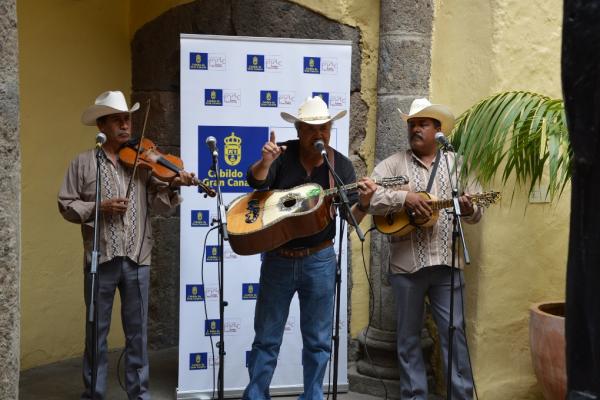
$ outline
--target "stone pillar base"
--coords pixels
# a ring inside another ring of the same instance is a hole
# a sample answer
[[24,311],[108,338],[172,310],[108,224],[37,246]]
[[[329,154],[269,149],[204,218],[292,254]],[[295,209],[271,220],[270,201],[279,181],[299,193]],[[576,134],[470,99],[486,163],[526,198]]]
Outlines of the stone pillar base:
[[[373,377],[364,375],[358,372],[355,364],[351,363],[348,367],[348,376],[349,388],[351,392],[361,393],[384,399],[387,391],[387,399],[392,400],[400,400],[399,383],[397,379],[380,379]],[[428,400],[442,400],[445,399],[441,396],[429,393]],[[428,377],[429,385],[431,388],[432,384],[432,377]]]

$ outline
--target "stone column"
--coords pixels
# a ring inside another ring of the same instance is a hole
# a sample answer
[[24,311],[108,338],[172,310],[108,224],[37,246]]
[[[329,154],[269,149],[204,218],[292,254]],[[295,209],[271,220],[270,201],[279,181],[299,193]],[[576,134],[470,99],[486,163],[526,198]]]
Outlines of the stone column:
[[[409,148],[406,131],[406,123],[401,120],[397,107],[407,112],[413,99],[419,97],[428,97],[431,60],[431,34],[433,18],[433,0],[381,0],[379,65],[378,72],[378,111],[375,159],[376,164],[395,152]],[[389,251],[388,238],[374,231],[371,243],[371,279],[374,295],[371,306],[371,323],[359,335],[359,358],[356,364],[357,373],[350,376],[351,389],[384,397],[384,388],[379,378],[383,379],[387,390],[388,398],[399,398],[396,347],[396,319],[393,295],[387,277]],[[423,337],[423,344],[427,351],[432,348],[432,340],[424,328]],[[365,342],[368,354],[364,349]]]
[[0,168],[2,175],[0,182],[0,347],[0,399],[18,399],[19,363],[19,335],[20,319],[19,296],[20,262],[20,150],[18,129],[19,115],[18,54],[17,33],[16,0],[3,0],[0,4]]

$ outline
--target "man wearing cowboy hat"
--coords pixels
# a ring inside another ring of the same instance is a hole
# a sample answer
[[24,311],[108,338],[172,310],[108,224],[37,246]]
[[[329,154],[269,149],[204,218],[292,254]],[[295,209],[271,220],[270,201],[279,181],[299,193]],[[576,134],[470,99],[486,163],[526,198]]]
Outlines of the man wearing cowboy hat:
[[[121,314],[126,341],[125,351],[125,383],[129,399],[150,399],[148,388],[149,374],[147,348],[147,320],[150,258],[152,246],[152,233],[149,210],[159,213],[166,213],[181,203],[181,198],[172,188],[191,184],[192,174],[182,173],[169,185],[152,177],[147,169],[138,169],[132,183],[129,198],[126,194],[132,171],[121,163],[118,156],[121,146],[130,139],[131,131],[130,114],[140,108],[138,103],[129,108],[121,91],[107,91],[96,97],[95,103],[84,111],[81,119],[83,124],[96,127],[107,137],[98,154],[101,179],[99,258],[96,301],[97,305],[97,375],[94,399],[104,399],[106,394],[107,370],[107,340],[115,291],[118,286],[122,305]],[[96,149],[91,149],[78,155],[70,164],[58,195],[59,211],[67,221],[80,224],[84,243],[85,295],[86,304],[89,299],[89,275],[94,234],[96,164]],[[91,358],[92,334],[89,324],[86,324],[86,346],[83,365],[84,390],[81,399],[91,399]]]
[[[304,392],[300,399],[323,399],[322,387],[324,374],[330,356],[336,257],[333,246],[336,228],[334,219],[324,230],[312,236],[292,240],[281,247],[264,255],[260,279],[260,289],[256,305],[254,322],[255,336],[248,364],[250,381],[243,395],[244,399],[269,399],[269,386],[274,372],[292,297],[297,290],[300,304],[300,324],[303,340],[302,356]],[[286,189],[310,182],[318,183],[325,188],[333,187],[328,168],[319,150],[315,149],[315,143],[320,140],[324,142],[330,163],[345,184],[352,183],[357,179],[351,161],[340,153],[328,146],[333,121],[343,117],[345,110],[332,117],[324,101],[318,96],[307,99],[300,107],[297,116],[282,112],[281,116],[286,122],[294,123],[299,138],[281,145],[276,142],[275,133],[271,132],[270,140],[262,147],[262,157],[248,169],[247,179],[251,187],[258,189]],[[359,194],[349,194],[353,214],[359,222],[364,216],[375,186],[369,178],[359,180]]]
[[[401,399],[426,400],[428,395],[427,379],[421,348],[420,334],[423,324],[425,296],[429,298],[430,307],[438,328],[444,364],[446,368],[448,345],[448,327],[450,304],[450,282],[452,230],[452,215],[441,212],[435,226],[427,228],[418,227],[409,234],[401,237],[391,236],[391,254],[389,268],[389,280],[394,292],[397,321],[397,348],[400,379]],[[407,122],[410,149],[398,152],[379,163],[374,170],[372,177],[382,177],[404,175],[409,176],[409,184],[399,190],[378,188],[371,199],[369,212],[378,215],[404,210],[413,218],[426,218],[432,215],[431,201],[425,199],[416,192],[427,191],[438,198],[448,199],[452,196],[449,171],[441,153],[437,148],[436,132],[450,133],[454,125],[454,116],[445,105],[432,104],[426,99],[415,99],[411,105],[409,114],[400,113],[403,120]],[[455,324],[453,362],[452,399],[471,399],[473,386],[466,340],[463,328],[462,283],[462,259],[458,259],[459,270],[455,270],[454,305]],[[459,200],[464,223],[477,223],[482,215],[482,210],[473,205],[468,194],[463,194]],[[481,189],[475,181],[463,188],[465,193],[475,193]],[[454,153],[449,153],[451,170],[456,160]]]

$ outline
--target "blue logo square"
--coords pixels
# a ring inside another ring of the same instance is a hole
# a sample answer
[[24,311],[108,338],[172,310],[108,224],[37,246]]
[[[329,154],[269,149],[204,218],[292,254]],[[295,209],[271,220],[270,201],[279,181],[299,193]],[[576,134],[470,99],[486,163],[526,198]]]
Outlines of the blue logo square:
[[219,262],[221,259],[222,255],[222,251],[218,245],[207,245],[206,248],[205,253],[206,251],[206,257],[205,261],[208,262]]
[[304,57],[303,70],[304,73],[315,74],[320,74],[320,69],[321,61],[320,57]]
[[191,210],[191,226],[194,227],[208,227],[210,223],[209,218],[209,210]]
[[205,89],[205,106],[223,106],[223,90],[221,89]]
[[242,300],[256,300],[258,296],[260,286],[259,283],[243,283],[242,286]]
[[252,72],[264,72],[264,55],[261,55],[247,54],[247,71]]
[[208,68],[208,53],[190,52],[189,67],[189,69],[194,70],[207,70]]
[[[198,126],[198,155],[198,177],[204,184],[216,190],[218,180],[220,181],[222,193],[243,193],[252,191],[246,180],[246,172],[251,165],[261,158],[261,150],[269,135],[268,127],[211,126]],[[216,173],[211,169],[212,161],[205,144],[206,138],[210,136],[216,137],[219,159],[219,166],[221,170],[221,177],[217,179]]]
[[186,301],[204,301],[205,299],[204,285],[200,284],[187,284],[186,287]]
[[189,362],[189,369],[192,370],[198,370],[207,369],[208,364],[207,361],[207,352],[204,352],[200,353],[190,353]]
[[261,90],[260,93],[260,107],[277,107],[278,105],[278,92],[274,90]]
[[205,336],[216,336],[220,335],[221,324],[219,319],[208,319],[206,320],[205,321]]

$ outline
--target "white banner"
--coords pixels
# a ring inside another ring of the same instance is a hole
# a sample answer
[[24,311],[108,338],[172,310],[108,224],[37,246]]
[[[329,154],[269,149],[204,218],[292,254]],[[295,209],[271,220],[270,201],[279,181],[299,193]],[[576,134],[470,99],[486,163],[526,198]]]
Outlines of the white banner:
[[[284,110],[295,115],[300,104],[309,96],[321,95],[333,113],[343,109],[349,110],[350,96],[351,42],[345,41],[306,40],[195,35],[181,35],[181,156],[188,171],[195,171],[201,180],[215,189],[216,177],[210,172],[211,158],[205,141],[208,136],[216,137],[222,176],[222,191],[225,204],[251,190],[245,179],[247,168],[260,158],[262,145],[267,141],[271,130],[276,132],[277,141],[296,139],[294,126],[282,120],[279,113]],[[248,382],[247,361],[254,335],[253,324],[255,302],[259,289],[260,255],[242,256],[236,255],[226,241],[221,254],[216,229],[210,233],[204,246],[205,237],[216,214],[216,199],[203,197],[196,188],[182,188],[181,223],[179,368],[177,399],[210,398],[216,387],[212,378],[218,374],[218,349],[219,329],[224,329],[226,354],[225,358],[224,385],[227,397],[240,396]],[[271,385],[271,393],[302,393],[301,339],[298,300],[296,295],[292,302],[276,370]],[[347,388],[347,284],[343,278],[341,295],[339,370],[338,389]],[[347,155],[349,142],[349,120],[347,116],[334,123],[330,145]],[[217,267],[220,254],[224,257],[224,299],[228,302],[223,325],[219,319],[219,308]],[[342,277],[347,277],[346,244],[343,242]],[[204,286],[202,282],[202,267],[204,271]],[[324,385],[329,384],[326,374]]]

